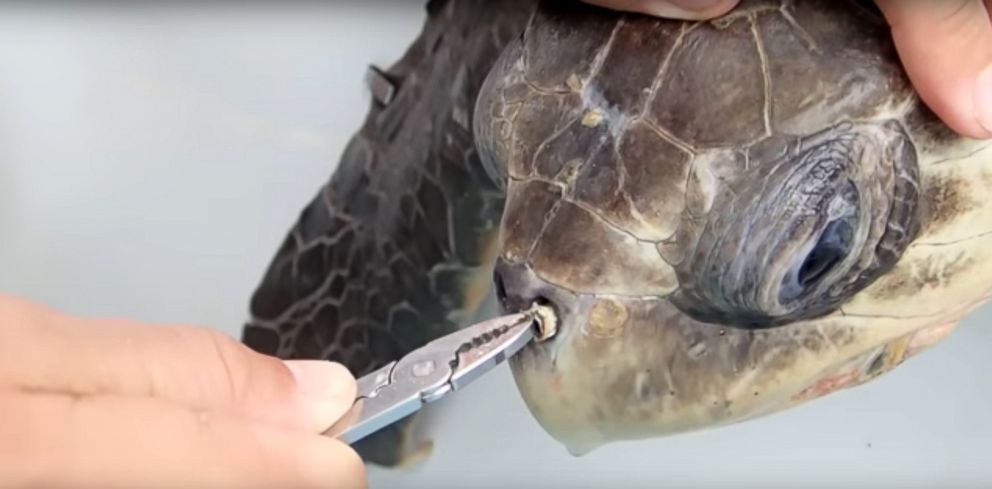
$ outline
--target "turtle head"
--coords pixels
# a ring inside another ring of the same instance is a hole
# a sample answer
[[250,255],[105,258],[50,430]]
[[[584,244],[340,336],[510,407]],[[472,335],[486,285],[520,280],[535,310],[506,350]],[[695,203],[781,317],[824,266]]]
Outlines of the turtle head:
[[487,169],[507,190],[494,283],[503,309],[515,312],[543,302],[558,314],[558,335],[528,347],[510,361],[515,380],[531,412],[552,435],[579,454],[611,441],[654,437],[741,421],[772,413],[880,375],[943,337],[957,320],[987,298],[992,282],[992,252],[985,236],[992,231],[992,205],[982,196],[992,181],[992,148],[951,135],[917,100],[903,74],[885,31],[866,13],[825,1],[797,3],[788,12],[751,1],[713,23],[689,24],[617,14],[562,2],[543,4],[520,42],[509,48],[485,83],[476,112],[477,143]]

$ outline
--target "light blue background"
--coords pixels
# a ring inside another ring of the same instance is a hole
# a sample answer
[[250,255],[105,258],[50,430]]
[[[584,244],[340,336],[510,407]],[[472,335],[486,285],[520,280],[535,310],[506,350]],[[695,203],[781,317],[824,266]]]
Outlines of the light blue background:
[[[399,56],[421,27],[421,1],[330,4],[324,7],[181,8],[177,7],[0,8],[0,290],[28,296],[74,313],[123,316],[150,321],[200,323],[237,335],[249,295],[292,220],[331,171],[344,144],[363,119],[368,102],[361,79],[367,62],[387,64]],[[948,341],[875,382],[764,420],[671,438],[610,446],[576,459],[541,431],[526,411],[505,367],[442,405],[429,417],[438,429],[436,453],[425,465],[408,472],[371,471],[372,487],[494,487],[508,485],[556,487],[829,487],[841,484],[878,487],[989,486],[992,482],[992,423],[988,414],[992,382],[990,308],[971,316]]]

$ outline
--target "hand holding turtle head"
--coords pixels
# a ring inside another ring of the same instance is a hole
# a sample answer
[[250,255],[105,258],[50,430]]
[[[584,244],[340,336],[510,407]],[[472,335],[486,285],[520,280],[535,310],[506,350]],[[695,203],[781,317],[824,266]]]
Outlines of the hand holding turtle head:
[[705,20],[717,17],[726,13],[732,9],[738,4],[740,0],[587,0],[588,3],[612,9],[641,13],[666,18],[685,20]]
[[[876,0],[877,5],[891,26],[893,39],[909,77],[923,101],[952,129],[964,136],[981,139],[992,138],[992,24],[989,13],[992,0],[927,1],[923,0]],[[740,0],[585,0],[589,3],[609,8],[684,20],[704,20],[721,16],[734,8]]]

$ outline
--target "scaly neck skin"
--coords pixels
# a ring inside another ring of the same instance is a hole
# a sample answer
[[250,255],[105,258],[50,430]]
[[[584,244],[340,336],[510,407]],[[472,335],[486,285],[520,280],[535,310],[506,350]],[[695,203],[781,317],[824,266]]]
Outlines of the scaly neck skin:
[[[251,299],[251,319],[244,329],[243,341],[253,349],[283,358],[319,358],[342,363],[360,377],[469,322],[489,289],[497,230],[505,197],[483,170],[476,151],[471,125],[475,101],[486,75],[506,45],[523,31],[533,6],[533,0],[433,0],[428,6],[429,17],[422,31],[400,61],[384,73],[396,90],[391,100],[374,102],[361,128],[346,148],[331,179],[302,211]],[[413,455],[406,445],[405,421],[361,441],[356,447],[368,462],[394,466]]]

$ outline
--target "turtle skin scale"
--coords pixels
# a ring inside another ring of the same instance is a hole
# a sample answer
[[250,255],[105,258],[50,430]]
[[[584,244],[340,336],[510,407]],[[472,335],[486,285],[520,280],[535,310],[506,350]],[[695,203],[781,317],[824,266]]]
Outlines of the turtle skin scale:
[[[550,341],[531,345],[510,361],[519,390],[540,425],[577,455],[612,441],[654,437],[735,422],[770,414],[879,376],[946,336],[957,320],[987,300],[992,288],[992,205],[983,201],[992,181],[992,147],[954,135],[921,103],[905,77],[883,19],[866,2],[747,0],[723,17],[707,22],[681,22],[613,12],[572,1],[431,1],[422,34],[398,63],[384,73],[396,94],[374,103],[362,129],[351,141],[330,180],[302,212],[253,295],[243,341],[256,350],[285,358],[322,358],[342,362],[358,377],[471,320],[491,287],[508,313],[546,301],[559,315],[559,333]],[[355,446],[368,462],[397,466],[427,448],[411,445],[411,417]]]
[[[395,91],[390,100],[373,100],[364,124],[346,147],[331,178],[304,208],[271,263],[250,301],[250,320],[243,330],[242,341],[255,350],[282,358],[325,359],[345,364],[356,377],[371,372],[434,339],[468,324],[489,292],[504,194],[486,173],[475,148],[471,121],[480,87],[505,46],[520,35],[532,13],[533,1],[435,0],[427,4],[427,20],[419,37],[396,64],[383,73]],[[365,460],[385,467],[404,463],[423,449],[409,436],[413,416],[358,442],[354,447]]]

